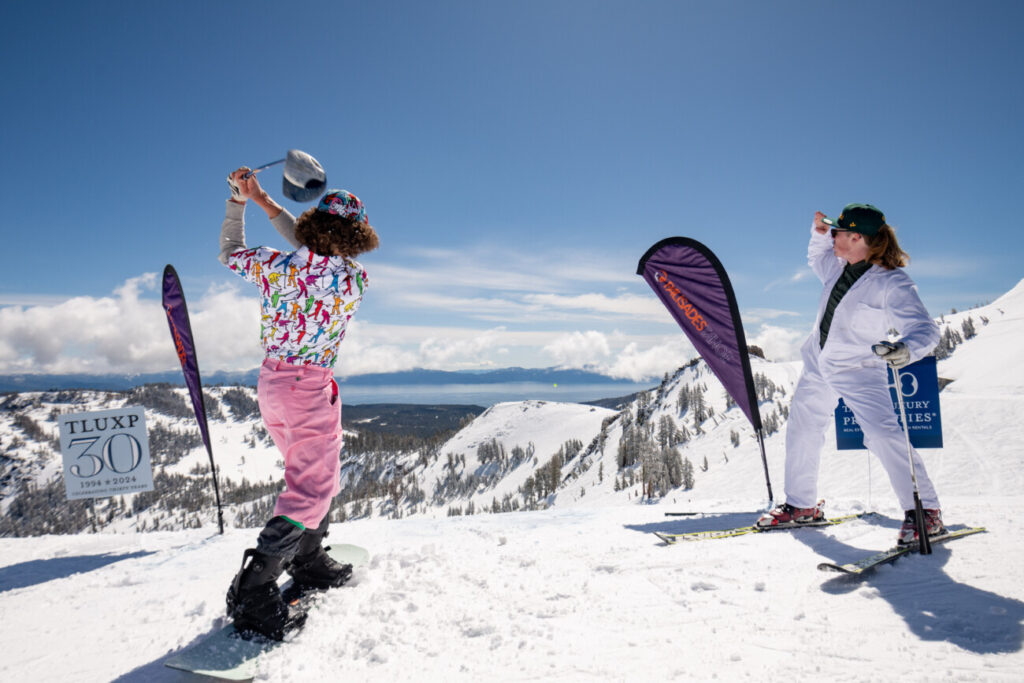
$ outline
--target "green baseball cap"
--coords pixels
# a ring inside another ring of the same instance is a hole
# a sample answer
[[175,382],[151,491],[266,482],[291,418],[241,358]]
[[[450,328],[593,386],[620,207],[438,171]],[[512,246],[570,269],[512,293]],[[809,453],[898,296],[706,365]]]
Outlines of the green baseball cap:
[[838,219],[824,218],[824,223],[840,230],[856,232],[868,236],[874,236],[886,221],[884,214],[875,206],[868,204],[848,204],[842,211]]

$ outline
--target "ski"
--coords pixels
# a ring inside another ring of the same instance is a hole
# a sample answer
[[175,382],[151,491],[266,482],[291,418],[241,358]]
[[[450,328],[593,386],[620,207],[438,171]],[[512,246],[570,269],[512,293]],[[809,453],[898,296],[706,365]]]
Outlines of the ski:
[[[864,558],[853,563],[839,564],[825,562],[818,565],[818,569],[822,571],[842,573],[848,575],[861,575],[874,569],[881,565],[893,562],[903,556],[918,551],[919,545],[916,543],[903,546],[897,546]],[[972,527],[953,531],[929,537],[930,544],[936,544],[986,531],[985,527]]]
[[[257,661],[259,656],[286,644],[302,626],[305,620],[305,613],[314,606],[321,591],[299,591],[290,580],[281,586],[282,597],[298,611],[301,617],[284,641],[273,641],[262,637],[239,633],[231,623],[201,638],[191,646],[173,655],[163,662],[167,667],[222,680],[241,681],[251,680],[257,674]],[[366,565],[370,560],[367,549],[352,545],[333,545],[328,550],[328,554],[337,561],[358,567]]]
[[694,541],[732,538],[749,534],[804,528],[815,528],[832,526],[863,517],[874,513],[858,513],[830,518],[819,522],[796,523],[785,523],[769,527],[760,527],[752,525],[722,530],[712,530],[688,532],[671,534],[657,531],[653,532],[658,538],[670,545],[683,541]]

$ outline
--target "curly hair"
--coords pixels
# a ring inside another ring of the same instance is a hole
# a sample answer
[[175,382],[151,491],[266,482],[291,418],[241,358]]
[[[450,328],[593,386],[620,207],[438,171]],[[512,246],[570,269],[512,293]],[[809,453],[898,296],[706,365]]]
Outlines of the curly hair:
[[888,270],[898,267],[905,267],[909,261],[909,255],[901,249],[895,235],[895,231],[887,224],[883,224],[875,236],[865,236],[865,241],[870,250],[866,260],[870,263],[878,265]]
[[379,245],[379,239],[372,225],[320,211],[313,207],[300,215],[294,225],[296,239],[313,252],[322,256],[341,256],[352,258],[362,253],[376,249]]

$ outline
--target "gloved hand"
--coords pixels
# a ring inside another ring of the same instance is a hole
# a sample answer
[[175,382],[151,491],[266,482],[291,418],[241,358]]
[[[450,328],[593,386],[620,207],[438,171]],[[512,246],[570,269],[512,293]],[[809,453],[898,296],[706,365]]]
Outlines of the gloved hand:
[[239,186],[232,177],[233,174],[227,177],[227,181],[229,185],[232,200],[239,203],[243,203],[246,202],[246,198],[241,195],[241,191]]
[[244,166],[228,175],[227,179],[231,192],[231,199],[236,202],[241,203],[245,203],[248,198],[261,191],[259,184],[254,174],[251,174],[249,167]]
[[891,366],[898,369],[910,364],[910,353],[909,349],[903,341],[898,342],[880,341],[872,346],[874,353],[884,360]]

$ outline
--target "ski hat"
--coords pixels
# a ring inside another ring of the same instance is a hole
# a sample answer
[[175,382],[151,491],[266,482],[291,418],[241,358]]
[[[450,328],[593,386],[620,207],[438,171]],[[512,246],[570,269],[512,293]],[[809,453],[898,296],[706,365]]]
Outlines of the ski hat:
[[839,230],[856,232],[863,235],[870,236],[876,235],[881,227],[886,221],[884,214],[875,206],[868,204],[848,204],[843,210],[838,219],[824,218],[822,222]]
[[351,218],[360,223],[368,223],[368,219],[364,205],[358,197],[344,190],[331,189],[321,199],[317,207],[318,211],[346,218]]

